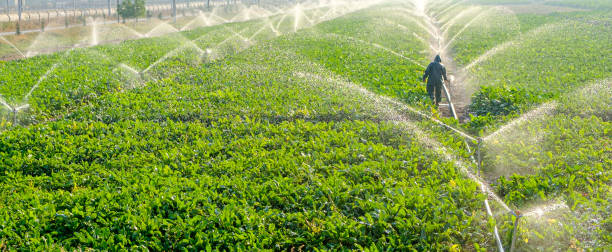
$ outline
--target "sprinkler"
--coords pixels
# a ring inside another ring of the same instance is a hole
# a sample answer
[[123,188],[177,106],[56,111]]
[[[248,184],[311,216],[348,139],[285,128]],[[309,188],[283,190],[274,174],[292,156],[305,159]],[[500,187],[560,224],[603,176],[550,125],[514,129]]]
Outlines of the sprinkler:
[[515,250],[515,246],[517,235],[518,225],[521,217],[523,217],[523,216],[520,211],[516,210],[511,213],[516,217],[513,230],[512,239],[511,243],[510,252],[514,252]]
[[13,126],[17,125],[17,110],[18,112],[17,108],[13,108],[15,107],[11,108],[12,109],[13,117]]
[[204,50],[205,51],[201,54],[201,58],[200,56],[202,62],[210,62],[212,60],[212,56],[213,50],[209,48],[208,48]]

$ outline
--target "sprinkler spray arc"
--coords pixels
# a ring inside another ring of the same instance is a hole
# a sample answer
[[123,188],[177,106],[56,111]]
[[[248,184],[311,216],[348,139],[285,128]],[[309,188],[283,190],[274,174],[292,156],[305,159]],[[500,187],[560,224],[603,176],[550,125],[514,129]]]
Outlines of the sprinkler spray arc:
[[[233,33],[224,41],[211,48],[202,49],[194,43],[201,38],[191,40],[183,37],[183,43],[178,47],[171,51],[143,70],[139,71],[123,63],[115,62],[117,67],[125,69],[143,82],[147,79],[149,70],[173,55],[187,48],[194,48],[198,53],[200,58],[208,57],[209,58],[215,54],[217,47],[234,37],[239,37],[248,47],[256,44],[255,36],[269,27],[272,32],[278,36],[282,33],[278,29],[285,18],[295,13],[294,32],[300,29],[320,23],[331,19],[336,18],[373,5],[379,1],[357,4],[351,3],[347,2],[330,4],[322,3],[311,5],[300,5],[280,10],[275,13],[269,12],[263,13],[247,10],[248,17],[245,21],[265,17],[267,21],[260,29],[250,36],[243,36],[241,33],[246,30],[235,32],[228,28],[224,27]],[[118,25],[125,28],[130,32],[138,36],[138,38],[146,38],[166,34],[161,32],[164,28],[173,32],[177,32],[181,30],[186,30],[187,25],[180,29],[175,28],[164,22],[153,28],[144,35],[120,23]],[[90,22],[93,26],[90,34],[78,43],[63,53],[67,55],[76,48],[101,44],[102,42],[99,38],[97,25],[95,21]],[[12,115],[13,125],[16,125],[18,119],[17,115],[20,111],[29,107],[31,105],[27,104],[18,107],[14,107],[5,102],[0,95],[0,104],[5,106]],[[28,102],[33,93],[39,86],[58,66],[59,62],[51,66],[47,71],[28,92],[23,98]],[[208,19],[205,19],[205,26],[216,25],[233,22],[240,13],[230,20],[217,16],[213,11],[209,14],[209,18],[213,17],[219,19],[211,23]],[[330,8],[323,16],[307,16],[305,12],[325,8]],[[268,18],[273,15],[280,15],[283,14],[275,28],[273,23]],[[38,53],[29,48],[25,55],[19,51],[25,58],[37,55]],[[305,24],[299,24],[301,18],[306,20]],[[5,41],[10,45],[13,45],[1,36],[0,38]],[[199,15],[194,19],[203,18],[203,15]]]
[[28,104],[23,105],[19,106],[12,106],[3,100],[0,95],[0,104],[1,104],[6,108],[8,109],[8,112],[10,116],[12,123],[11,125],[14,126],[18,125],[18,113],[22,110],[29,108],[30,105]]
[[[465,133],[459,130],[434,119],[430,118],[443,126],[452,130],[456,132],[467,139],[474,141],[475,139],[477,142],[477,174],[478,178],[480,175],[480,171],[482,167],[481,146],[482,148],[483,138],[476,138]],[[141,71],[134,72],[142,79],[144,79],[144,75],[147,70]],[[16,122],[16,113],[20,110],[11,107],[13,112],[14,120]],[[519,218],[517,214],[517,220],[515,224],[514,233],[516,233]],[[511,250],[511,252],[514,247],[514,242],[517,237],[513,235]],[[485,203],[489,212],[490,212],[490,208],[488,203],[485,199]],[[440,47],[440,39],[438,36],[438,47]],[[498,236],[497,231],[497,227],[495,227],[496,236]],[[482,187],[485,192],[487,191],[483,185]],[[452,107],[452,103],[449,98],[449,102]],[[448,92],[445,86],[445,92],[449,93]],[[207,54],[210,49],[206,49]],[[457,113],[453,113],[455,118]],[[467,145],[468,150],[470,145]],[[516,214],[515,211],[511,213]],[[273,27],[270,23],[269,25]],[[445,48],[449,46],[447,45]],[[503,246],[502,249],[503,252]]]

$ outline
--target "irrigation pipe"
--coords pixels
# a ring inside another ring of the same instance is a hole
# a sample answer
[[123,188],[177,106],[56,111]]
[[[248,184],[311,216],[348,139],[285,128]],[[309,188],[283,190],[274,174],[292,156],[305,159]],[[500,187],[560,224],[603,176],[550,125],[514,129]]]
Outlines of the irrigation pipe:
[[[466,133],[447,124],[429,115],[427,115],[415,109],[408,107],[407,109],[412,112],[420,116],[428,119],[446,128],[455,132],[465,138],[475,142],[479,140],[478,139]],[[393,101],[395,102],[393,103],[399,103],[397,102]]]
[[[462,131],[448,125],[430,116],[424,114],[418,111],[410,109],[413,112],[423,117],[431,120],[442,126],[455,132],[464,137],[464,141],[467,147],[468,153],[473,154],[469,157],[471,157],[472,161],[475,161],[474,155],[471,150],[467,141],[468,139],[474,141],[478,143],[476,151],[477,174],[477,177],[479,177],[482,162],[481,157],[481,153],[480,149],[482,146],[482,138],[476,138]],[[498,229],[496,223],[494,226],[494,235],[498,248],[500,252],[504,252],[503,244],[500,237]],[[489,217],[494,218],[489,204],[487,199],[485,197],[484,203],[487,213]],[[489,195],[483,183],[481,190],[485,195]],[[451,101],[449,98],[449,106],[452,106]],[[454,113],[454,117],[457,119],[456,113]],[[513,239],[515,239],[515,232],[513,235]],[[515,214],[514,211],[510,213]],[[518,221],[517,223],[514,225],[518,225]]]
[[[494,234],[498,248],[500,252],[504,252],[503,244],[502,244],[500,236],[498,230],[496,223],[494,226]],[[490,217],[494,217],[493,216],[490,206],[488,202],[488,199],[485,199],[484,202],[486,209],[487,213]],[[482,191],[486,194],[486,189],[483,187],[481,187]]]
[[[468,153],[472,154],[470,156],[473,162],[476,161],[477,167],[477,177],[480,177],[480,172],[482,164],[481,150],[482,144],[482,138],[475,138],[459,130],[449,126],[445,124],[441,124],[444,126],[451,129],[456,132],[465,137],[464,142],[467,148]],[[454,118],[458,121],[458,117],[449,92],[445,84],[443,83],[443,88],[447,99],[449,104],[449,108]],[[497,224],[494,224],[493,228],[495,240],[497,245],[500,252],[504,252],[503,244],[500,237],[498,229]],[[516,234],[520,217],[513,212],[512,212],[517,218],[514,227],[510,252],[514,251],[515,242],[516,238]],[[473,140],[477,140],[476,155],[477,157],[475,159],[469,146],[467,139]],[[487,214],[490,218],[494,218],[490,205],[487,198],[485,198],[484,203],[486,210]],[[484,186],[481,186],[481,190],[485,195],[489,195]]]
[[442,86],[449,104],[450,110],[451,113],[454,118],[458,120],[458,116],[456,112],[455,108],[451,100],[451,97],[449,92],[448,89],[444,83],[443,82]]
[[[463,137],[468,151],[473,162],[475,161],[477,163],[478,175],[475,176],[479,178],[479,174],[481,167],[482,162],[481,157],[480,150],[483,141],[482,138],[477,138],[468,134],[445,123],[431,116],[410,107],[404,107],[409,111],[419,116],[430,120],[444,127],[457,133]],[[505,252],[499,233],[496,223],[494,226],[494,235],[498,248],[500,252]],[[468,139],[478,143],[476,156],[477,160],[475,160],[474,155],[471,150],[467,141]],[[494,218],[487,198],[485,198],[484,203],[487,213],[489,217]],[[489,193],[486,188],[484,184],[485,182],[481,182],[481,191],[488,197]],[[396,105],[404,105],[403,103],[387,98],[387,100]],[[450,98],[449,99],[449,106],[454,107]],[[515,211],[510,210],[511,214],[515,214]],[[457,118],[456,113],[453,113],[456,120]]]

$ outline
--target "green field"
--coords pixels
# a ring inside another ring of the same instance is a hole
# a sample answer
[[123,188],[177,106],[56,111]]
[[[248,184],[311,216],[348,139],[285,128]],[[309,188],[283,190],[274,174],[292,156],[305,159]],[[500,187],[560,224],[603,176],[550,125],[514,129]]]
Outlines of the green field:
[[[502,247],[508,252],[515,237],[515,251],[606,251],[612,248],[612,93],[610,65],[612,49],[611,15],[592,1],[579,5],[569,1],[551,1],[583,10],[575,12],[516,13],[501,1],[413,1],[387,0],[378,2],[360,1],[304,2],[246,20],[205,26],[211,16],[204,13],[193,29],[159,36],[75,49],[0,63],[0,249],[35,251],[88,250],[220,251],[231,250],[309,250],[498,251],[497,234]],[[452,74],[468,76],[459,86],[469,92],[467,123],[445,117],[431,105],[421,77],[433,54],[435,28],[443,35]],[[516,234],[512,228],[518,211],[522,213]],[[482,153],[482,168],[478,170],[476,149]]]

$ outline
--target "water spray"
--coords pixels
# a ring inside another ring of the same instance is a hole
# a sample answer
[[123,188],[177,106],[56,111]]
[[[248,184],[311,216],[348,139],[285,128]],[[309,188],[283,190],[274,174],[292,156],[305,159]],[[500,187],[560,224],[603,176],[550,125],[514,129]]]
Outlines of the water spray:
[[29,107],[29,104],[26,104],[21,106],[15,107],[10,105],[6,102],[0,97],[0,104],[1,104],[9,110],[9,117],[12,117],[12,126],[17,125],[18,119],[17,115],[19,111],[20,111]]
[[531,119],[545,115],[549,113],[553,110],[557,108],[558,104],[555,100],[550,102],[547,102],[528,112],[524,113],[520,117],[515,119],[501,127],[496,131],[484,137],[483,141],[489,141],[498,138],[499,135],[508,131],[509,130],[514,129]]
[[12,108],[13,121],[13,125],[17,125],[17,110],[16,108]]
[[[476,21],[480,18],[485,15],[487,15],[490,10],[487,10],[482,12],[472,19],[452,37],[450,41],[448,42],[447,43],[442,50],[445,51],[462,33]],[[443,33],[446,34],[451,27],[450,25],[447,30]]]
[[365,44],[382,50],[392,54],[403,59],[407,60],[416,65],[424,69],[426,68],[425,66],[413,59],[405,56],[388,48],[376,43],[371,42],[359,39],[351,36],[338,34],[336,33],[323,33],[323,35],[327,35],[337,37],[344,39],[346,39],[363,44]]
[[90,46],[93,46],[98,45],[98,37],[97,24],[94,18],[90,18],[92,24],[91,37]]
[[457,2],[453,4],[452,3],[446,8],[442,10],[436,14],[435,13],[435,18],[439,18],[441,17],[449,11],[453,9],[464,2],[466,1],[464,0]]
[[28,57],[12,43],[6,39],[2,36],[0,36],[0,40],[4,41],[6,43],[10,46],[24,58]]
[[[434,118],[425,115],[417,111],[417,113],[457,133],[465,138],[464,140],[468,150],[471,155],[472,161],[475,161],[477,169],[475,174],[472,173],[464,167],[462,168],[468,177],[480,184],[480,188],[483,194],[487,195],[500,204],[507,212],[513,212],[489,187],[487,183],[480,178],[480,172],[482,169],[482,149],[484,140],[480,137],[474,137],[462,131],[449,126]],[[443,43],[446,30],[443,34],[435,24],[435,20],[423,11],[419,16],[423,18],[428,26],[430,26],[435,33],[429,32],[433,39],[437,44],[437,48],[430,44],[431,49],[438,54],[444,54],[450,43]],[[493,230],[494,237],[499,251],[503,252],[505,251],[497,225],[494,225]],[[444,90],[449,102],[449,107],[454,118],[458,120],[449,92],[444,84]],[[484,203],[488,216],[492,218],[494,217],[488,199],[484,199]],[[477,143],[475,153],[471,152],[468,140],[470,140]],[[449,8],[444,11],[447,11],[452,8]]]

